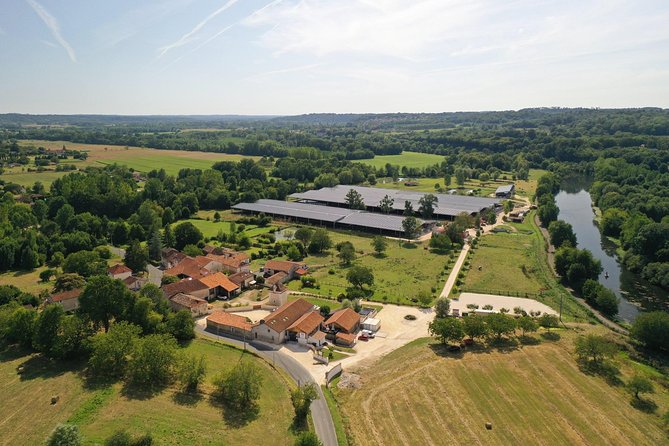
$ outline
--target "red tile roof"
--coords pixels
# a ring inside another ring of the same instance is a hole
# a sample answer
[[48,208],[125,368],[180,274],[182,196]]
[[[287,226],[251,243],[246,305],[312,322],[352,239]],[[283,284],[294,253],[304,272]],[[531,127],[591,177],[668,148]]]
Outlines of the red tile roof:
[[245,317],[223,311],[214,311],[211,315],[207,317],[207,320],[219,325],[227,326],[236,328],[241,329],[249,332],[254,325],[248,321]]
[[83,290],[82,288],[78,288],[70,290],[51,295],[49,299],[52,302],[60,302],[65,300],[76,299],[82,294]]
[[207,285],[203,284],[200,280],[194,279],[186,279],[178,282],[162,286],[162,289],[163,292],[168,298],[180,292],[187,294],[198,291],[207,290],[209,289]]
[[354,331],[355,327],[360,321],[360,315],[350,308],[348,308],[337,311],[325,321],[325,325],[329,325],[334,324],[344,330],[348,332]]
[[284,279],[288,276],[288,274],[282,271],[280,271],[269,277],[269,278],[265,279],[265,283],[269,286],[277,285],[282,283]]
[[265,264],[264,268],[275,271],[282,271],[288,273],[296,269],[305,267],[304,263],[299,263],[290,261],[282,260],[268,260]]
[[335,341],[341,340],[348,345],[350,345],[354,344],[356,339],[356,335],[354,334],[345,333],[341,332],[338,332],[335,337]]
[[295,321],[288,329],[288,331],[299,332],[309,334],[315,331],[320,325],[324,319],[319,312],[315,311],[310,312],[305,314]]
[[207,301],[203,299],[187,294],[182,293],[178,293],[172,296],[168,299],[183,306],[191,309],[201,305],[207,305]]
[[117,275],[125,273],[132,273],[132,270],[125,265],[123,264],[117,264],[110,267],[107,269],[108,273],[112,275]]
[[305,314],[313,310],[313,304],[303,299],[297,299],[297,300],[284,304],[261,321],[266,325],[279,333],[284,331]]
[[241,284],[245,282],[246,280],[253,279],[254,275],[252,273],[248,272],[239,272],[237,273],[231,274],[231,275],[227,277],[234,283],[241,286]]
[[209,270],[202,267],[194,258],[190,257],[186,257],[186,258],[173,267],[165,271],[164,274],[167,275],[177,276],[181,275],[190,277],[195,278],[199,278],[205,276],[209,274]]
[[240,287],[231,281],[229,279],[226,275],[220,272],[214,273],[198,279],[210,289],[218,287],[222,287],[224,289],[229,292],[236,290]]

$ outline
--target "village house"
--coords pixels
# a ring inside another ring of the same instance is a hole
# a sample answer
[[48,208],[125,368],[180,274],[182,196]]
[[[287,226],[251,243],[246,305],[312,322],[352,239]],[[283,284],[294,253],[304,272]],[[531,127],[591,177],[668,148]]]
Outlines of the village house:
[[229,280],[236,284],[242,289],[246,289],[255,284],[255,277],[253,273],[247,272],[238,272],[228,276]]
[[276,273],[265,279],[264,284],[266,287],[273,288],[284,283],[289,280],[289,275],[282,271]]
[[228,299],[234,297],[239,292],[240,286],[234,283],[224,274],[220,272],[217,272],[200,278],[199,281],[203,283],[208,289],[208,300],[212,300],[216,298],[221,298]]
[[252,332],[254,325],[245,317],[223,311],[216,311],[207,317],[207,331],[220,335],[223,334],[237,338],[252,339]]
[[163,294],[167,300],[172,296],[181,293],[192,295],[199,298],[207,299],[209,295],[209,287],[197,279],[185,279],[180,281],[162,286]]
[[173,248],[163,248],[161,251],[161,264],[164,269],[169,269],[175,266],[187,257],[187,255]]
[[337,311],[330,316],[324,323],[325,328],[329,331],[334,332],[342,332],[351,334],[355,334],[360,328],[361,319],[359,314],[350,308],[346,308]]
[[319,347],[325,340],[325,333],[320,331],[321,324],[324,320],[323,316],[317,311],[312,311],[303,315],[292,324],[287,330],[289,341],[296,341],[300,344],[313,344]]
[[209,254],[206,257],[220,263],[222,271],[229,273],[250,272],[250,259],[247,254],[234,252],[236,253],[234,255],[228,254],[221,255]]
[[278,283],[270,288],[268,304],[276,307],[280,307],[288,302],[288,289],[282,283]]
[[123,280],[131,276],[133,272],[130,268],[123,264],[117,264],[108,268],[107,273],[110,277],[114,279]]
[[50,295],[47,299],[48,304],[58,304],[62,306],[64,311],[67,312],[73,311],[79,308],[79,297],[82,293],[83,289],[81,288],[71,290],[62,292]]
[[128,289],[132,291],[139,291],[143,285],[144,286],[148,281],[148,279],[136,277],[132,275],[122,280],[124,281],[123,282]]
[[252,328],[253,339],[279,344],[284,342],[288,339],[287,331],[297,320],[314,309],[314,305],[303,299],[296,299],[298,300],[286,303],[260,321],[257,325]]
[[206,315],[208,311],[208,304],[206,300],[184,293],[177,293],[168,299],[169,306],[175,311],[188,310],[194,318],[195,317]]
[[264,264],[263,272],[266,277],[270,277],[280,272],[286,273],[286,279],[283,281],[288,281],[298,277],[300,277],[308,273],[308,268],[307,264],[283,260],[269,260]]
[[209,275],[211,271],[202,266],[203,262],[199,262],[194,258],[187,256],[172,267],[164,271],[165,275],[175,276],[182,279],[187,278],[197,279]]

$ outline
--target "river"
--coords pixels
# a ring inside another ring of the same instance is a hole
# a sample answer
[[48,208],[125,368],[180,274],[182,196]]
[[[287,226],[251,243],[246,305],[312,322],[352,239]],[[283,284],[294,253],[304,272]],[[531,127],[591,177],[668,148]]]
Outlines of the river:
[[637,275],[629,271],[618,262],[616,254],[616,245],[607,238],[602,236],[594,219],[595,215],[592,208],[592,201],[588,189],[592,181],[590,177],[574,177],[564,181],[559,192],[555,198],[560,211],[558,218],[571,224],[577,237],[578,247],[592,252],[593,256],[601,261],[603,270],[599,277],[599,282],[614,292],[620,298],[618,318],[628,322],[633,322],[639,312],[657,309],[667,309],[668,293],[647,283]]

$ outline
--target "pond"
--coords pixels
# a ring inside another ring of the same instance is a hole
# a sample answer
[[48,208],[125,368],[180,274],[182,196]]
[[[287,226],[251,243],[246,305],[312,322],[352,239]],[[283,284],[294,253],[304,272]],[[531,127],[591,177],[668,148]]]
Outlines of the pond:
[[606,237],[602,236],[596,223],[592,202],[588,189],[592,182],[590,177],[582,176],[565,179],[558,194],[555,198],[560,211],[558,218],[571,224],[577,237],[578,247],[592,252],[593,256],[601,261],[603,270],[599,277],[599,282],[614,292],[620,298],[618,318],[628,322],[633,322],[639,312],[660,309],[666,310],[669,301],[668,293],[651,285],[635,274],[627,270],[618,260],[616,254],[616,245]]

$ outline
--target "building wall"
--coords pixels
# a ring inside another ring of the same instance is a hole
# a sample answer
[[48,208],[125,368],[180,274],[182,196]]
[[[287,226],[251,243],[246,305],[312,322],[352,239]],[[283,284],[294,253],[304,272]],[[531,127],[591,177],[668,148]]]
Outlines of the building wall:
[[282,344],[285,340],[285,332],[278,333],[266,325],[262,323],[252,328],[253,339],[255,339],[276,344]]
[[133,274],[130,272],[123,272],[125,273],[121,273],[110,276],[115,279],[123,280],[131,276]]
[[269,304],[275,306],[280,307],[288,302],[288,290],[280,292],[270,291],[269,296]]
[[232,327],[227,325],[218,324],[214,322],[207,319],[207,329],[213,333],[222,334],[227,334],[235,337],[242,338],[249,340],[253,338],[252,332],[246,331],[242,329],[236,327]]

